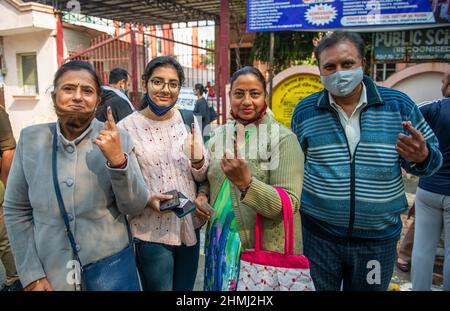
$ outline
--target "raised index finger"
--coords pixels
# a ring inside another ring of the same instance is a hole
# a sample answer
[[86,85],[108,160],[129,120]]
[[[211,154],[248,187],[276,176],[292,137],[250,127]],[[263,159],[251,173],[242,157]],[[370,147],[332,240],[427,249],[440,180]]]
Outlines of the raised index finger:
[[108,121],[110,128],[110,130],[116,130],[116,124],[113,116],[111,107],[109,106],[108,105],[107,111],[107,115]]
[[402,126],[410,133],[411,133],[412,137],[416,139],[422,140],[423,138],[423,137],[422,133],[413,127],[410,121],[406,121],[408,122],[402,122]]

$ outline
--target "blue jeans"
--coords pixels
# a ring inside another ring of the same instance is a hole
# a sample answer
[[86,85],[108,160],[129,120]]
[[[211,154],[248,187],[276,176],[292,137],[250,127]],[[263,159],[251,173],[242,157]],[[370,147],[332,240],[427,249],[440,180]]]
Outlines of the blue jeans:
[[189,247],[184,245],[178,246],[174,246],[157,243],[143,241],[136,239],[136,250],[137,264],[141,279],[142,285],[144,291],[192,291],[194,287],[197,272],[199,256],[200,234],[200,229],[196,229],[197,244]]

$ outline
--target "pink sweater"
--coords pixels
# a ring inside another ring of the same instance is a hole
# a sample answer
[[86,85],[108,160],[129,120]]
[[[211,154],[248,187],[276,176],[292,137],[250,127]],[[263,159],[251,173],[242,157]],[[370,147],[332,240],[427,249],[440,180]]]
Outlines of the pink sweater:
[[[188,134],[179,111],[175,110],[173,118],[162,121],[155,121],[148,118],[139,112],[135,112],[119,122],[118,127],[128,132],[134,144],[136,156],[145,181],[151,193],[163,193],[175,189],[182,193],[194,202],[196,195],[196,186],[195,181],[200,182],[205,180],[208,166],[208,159],[205,160],[203,167],[198,170],[191,167],[190,161],[183,152],[182,148]],[[129,217],[133,236],[144,241],[155,242],[170,245],[183,245],[190,246],[195,245],[197,241],[194,229],[200,226],[201,221],[192,213],[180,219],[172,212],[161,213],[147,207],[140,216]]]

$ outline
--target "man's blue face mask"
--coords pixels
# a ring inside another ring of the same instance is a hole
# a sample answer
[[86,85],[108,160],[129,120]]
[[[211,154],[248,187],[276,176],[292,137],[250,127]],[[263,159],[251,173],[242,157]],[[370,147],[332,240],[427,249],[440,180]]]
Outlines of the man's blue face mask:
[[354,69],[348,70],[340,70],[333,73],[327,76],[320,76],[322,83],[327,90],[333,95],[340,97],[345,96],[349,94],[362,82],[364,74],[362,67],[359,67]]

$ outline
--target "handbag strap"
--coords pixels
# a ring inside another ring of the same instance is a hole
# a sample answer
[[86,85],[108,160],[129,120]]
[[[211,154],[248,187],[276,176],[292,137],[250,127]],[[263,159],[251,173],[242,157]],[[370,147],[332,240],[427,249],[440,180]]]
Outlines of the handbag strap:
[[[52,156],[52,169],[53,183],[58,204],[60,212],[64,222],[66,228],[66,232],[75,258],[80,264],[82,267],[82,264],[78,254],[77,245],[73,234],[70,227],[68,216],[62,196],[58,181],[57,166],[57,142],[56,123],[53,129],[53,133]],[[126,215],[124,215],[126,228],[127,228],[129,243],[130,245],[132,242],[132,237],[130,227]]]
[[57,199],[60,212],[64,222],[66,228],[66,232],[71,245],[72,250],[76,260],[80,263],[80,266],[82,266],[81,261],[79,257],[76,243],[72,232],[70,228],[69,221],[67,213],[61,193],[58,181],[57,170],[57,141],[56,124],[53,130],[53,134],[52,157],[52,169],[53,183]]
[[[282,205],[283,215],[284,228],[285,248],[285,254],[288,255],[293,254],[293,243],[294,239],[293,220],[291,200],[285,190],[279,187],[275,187],[280,197]],[[261,214],[257,214],[256,218],[255,231],[255,251],[261,251],[263,243],[262,228],[262,224],[263,218]]]

